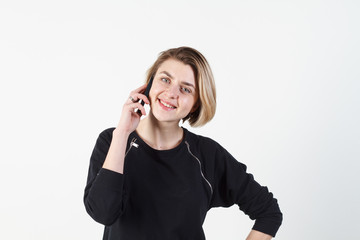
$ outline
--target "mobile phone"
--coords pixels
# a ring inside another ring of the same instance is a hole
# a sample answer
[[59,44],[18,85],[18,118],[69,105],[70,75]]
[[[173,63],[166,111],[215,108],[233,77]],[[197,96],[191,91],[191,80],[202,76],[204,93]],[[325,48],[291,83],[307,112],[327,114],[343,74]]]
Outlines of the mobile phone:
[[[148,84],[144,92],[144,94],[148,99],[149,97],[150,90],[153,82],[153,80],[154,76],[153,75],[150,79]],[[145,103],[143,100],[140,100],[140,103],[143,107]],[[137,112],[140,116],[141,114],[141,112],[138,108]]]

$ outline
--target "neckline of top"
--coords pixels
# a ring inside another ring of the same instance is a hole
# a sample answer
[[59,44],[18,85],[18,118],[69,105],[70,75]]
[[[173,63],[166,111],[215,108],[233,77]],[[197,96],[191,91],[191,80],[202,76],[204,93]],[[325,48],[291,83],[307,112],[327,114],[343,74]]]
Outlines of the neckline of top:
[[136,131],[136,129],[133,133],[134,137],[137,139],[136,143],[143,147],[148,151],[155,153],[158,155],[170,155],[175,153],[184,146],[185,146],[185,142],[188,134],[188,130],[186,128],[182,127],[181,127],[183,130],[183,137],[181,141],[178,145],[173,148],[164,150],[161,150],[155,149],[149,145],[140,137]]

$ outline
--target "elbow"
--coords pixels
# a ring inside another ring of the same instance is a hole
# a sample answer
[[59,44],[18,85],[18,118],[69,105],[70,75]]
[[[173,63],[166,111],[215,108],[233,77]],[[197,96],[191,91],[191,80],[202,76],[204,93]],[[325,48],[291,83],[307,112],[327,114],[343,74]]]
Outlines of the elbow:
[[271,237],[275,237],[282,223],[282,214],[280,213],[275,215],[265,217],[263,218],[257,218],[253,227],[253,229],[267,234],[273,236]]
[[279,208],[277,204],[274,206],[266,212],[262,214],[256,218],[255,224],[253,229],[266,233],[274,237],[279,229],[282,223],[283,219],[283,215]]
[[122,213],[118,210],[120,209],[112,208],[105,208],[100,206],[90,199],[85,199],[84,202],[87,213],[97,222],[106,226],[109,226],[113,224],[118,218],[121,214]]

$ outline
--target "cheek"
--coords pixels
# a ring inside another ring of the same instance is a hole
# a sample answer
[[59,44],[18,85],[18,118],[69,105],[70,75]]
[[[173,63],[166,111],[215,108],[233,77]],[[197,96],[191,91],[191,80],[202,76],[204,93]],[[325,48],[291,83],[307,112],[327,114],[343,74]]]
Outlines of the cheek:
[[153,88],[150,89],[149,96],[150,103],[152,103],[153,100],[154,102],[157,95],[157,93],[156,88],[151,87]]
[[184,105],[188,106],[185,108],[189,111],[191,111],[195,105],[195,99],[191,97],[192,98],[188,98],[184,99],[183,104]]
[[151,100],[154,94],[153,88],[151,88],[149,93],[149,97],[148,97],[151,102]]
[[150,90],[149,95],[150,101],[153,100],[155,101],[157,97],[163,93],[163,92],[167,90],[166,89],[161,83],[155,82],[154,82]]

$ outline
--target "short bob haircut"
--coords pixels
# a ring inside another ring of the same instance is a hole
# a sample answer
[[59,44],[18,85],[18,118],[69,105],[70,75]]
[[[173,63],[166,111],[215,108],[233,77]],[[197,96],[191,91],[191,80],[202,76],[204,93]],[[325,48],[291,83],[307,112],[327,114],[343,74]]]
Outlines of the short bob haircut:
[[184,123],[188,119],[190,126],[194,127],[198,127],[204,125],[208,122],[214,117],[216,109],[216,91],[214,79],[211,69],[207,61],[203,55],[195,49],[188,47],[180,47],[178,48],[174,48],[164,51],[160,53],[157,59],[147,72],[146,83],[149,82],[151,77],[154,76],[162,63],[169,59],[177,60],[191,67],[194,73],[195,77],[197,97],[197,102],[194,104],[197,108],[184,118],[182,119]]

